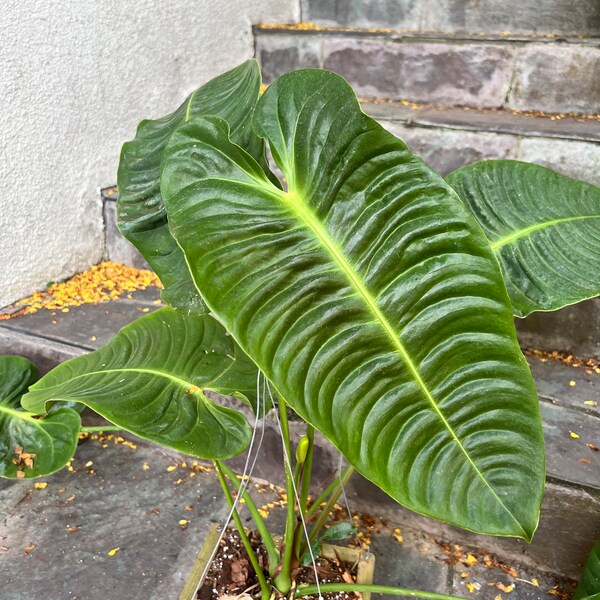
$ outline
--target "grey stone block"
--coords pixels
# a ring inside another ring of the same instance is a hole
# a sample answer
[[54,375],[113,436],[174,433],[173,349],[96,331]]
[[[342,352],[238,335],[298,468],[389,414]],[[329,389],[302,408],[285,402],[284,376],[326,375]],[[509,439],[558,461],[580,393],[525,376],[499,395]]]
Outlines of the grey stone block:
[[269,83],[284,73],[301,68],[311,68],[320,67],[321,41],[318,37],[298,36],[282,34],[274,35],[257,35],[256,42],[256,56],[260,64],[264,83]]
[[524,319],[516,319],[518,336],[522,346],[531,347],[546,350],[556,350],[570,352],[579,357],[593,357],[600,358],[600,299],[593,299],[553,312],[542,312],[534,313]]
[[118,228],[116,222],[116,203],[112,200],[103,199],[103,212],[105,231],[105,258],[114,262],[121,262],[127,265],[142,269],[151,269],[146,261],[136,248],[129,241],[123,237]]
[[408,127],[385,122],[384,126],[408,145],[410,149],[443,176],[463,166],[480,160],[489,159],[516,158],[518,140],[514,136],[489,133],[475,133],[441,129],[431,129],[420,127]]
[[[415,530],[405,527],[401,529],[403,541],[399,542],[391,535],[391,531],[372,536],[372,544],[369,549],[375,556],[375,584],[416,589],[445,594],[450,594],[449,581],[451,577],[451,567],[446,560],[446,556],[432,537]],[[391,596],[382,595],[378,598],[395,598]]]
[[592,369],[569,366],[558,360],[535,356],[528,356],[527,360],[536,384],[537,391],[542,399],[567,408],[585,412],[600,419],[600,401],[596,407],[585,403],[590,400],[600,400],[600,375]]
[[537,0],[522,0],[517,6],[507,0],[479,0],[475,3],[471,0],[423,0],[423,15],[422,30],[427,31],[475,33],[479,32],[486,33],[537,34],[582,35],[595,36],[600,35],[600,4],[595,0],[545,0],[541,3]]
[[537,117],[500,110],[478,110],[463,108],[426,106],[422,108],[410,108],[398,103],[376,102],[362,102],[362,108],[367,114],[379,120],[397,122],[428,127],[492,133],[505,133],[527,137],[541,137],[585,141],[600,142],[600,120],[577,117],[566,117],[559,119],[544,117]]
[[302,17],[304,21],[314,22],[329,26],[338,26],[364,28],[384,28],[418,30],[424,1],[420,0],[349,0],[341,2],[337,0],[302,0]]
[[589,182],[595,185],[600,185],[600,144],[592,143],[561,140],[552,140],[541,138],[524,138],[520,143],[518,156],[519,160],[540,164],[553,169],[562,174]]
[[19,355],[28,359],[36,365],[41,376],[64,361],[82,355],[89,350],[68,344],[60,343],[54,340],[49,340],[21,331],[3,326],[0,329],[0,355]]
[[[86,350],[93,350],[109,342],[120,329],[138,318],[161,307],[161,305],[146,302],[130,301],[124,299],[101,303],[71,307],[67,313],[42,309],[33,314],[9,320],[1,327],[14,331],[18,331],[50,341],[54,341]],[[158,296],[158,289],[154,287],[154,293]]]
[[497,44],[453,44],[437,42],[428,43],[412,42],[401,43],[363,39],[330,38],[323,41],[323,66],[344,76],[351,84],[359,96],[398,99],[408,98],[415,101],[432,102],[479,107],[497,107],[503,104],[510,81],[512,65],[512,48]]
[[553,44],[531,44],[518,49],[512,86],[507,98],[507,105],[511,108],[526,110],[536,110],[559,113],[577,112],[582,113],[597,113],[600,107],[600,47]]
[[[49,484],[44,490],[34,489],[32,481],[0,481],[0,507],[2,514],[2,545],[9,549],[0,553],[0,580],[3,600],[18,600],[40,598],[102,600],[124,598],[131,600],[174,600],[178,598],[211,523],[224,520],[228,512],[219,484],[214,474],[197,474],[191,479],[189,469],[180,467],[171,473],[166,469],[175,462],[173,456],[165,453],[158,447],[131,436],[137,450],[109,441],[104,449],[99,441],[88,440],[78,448],[73,464],[74,472],[64,470],[42,479]],[[23,550],[31,543],[36,545],[26,554]],[[114,556],[107,554],[114,548],[120,548]],[[179,464],[186,457],[178,455]],[[180,520],[189,521],[183,527]]]

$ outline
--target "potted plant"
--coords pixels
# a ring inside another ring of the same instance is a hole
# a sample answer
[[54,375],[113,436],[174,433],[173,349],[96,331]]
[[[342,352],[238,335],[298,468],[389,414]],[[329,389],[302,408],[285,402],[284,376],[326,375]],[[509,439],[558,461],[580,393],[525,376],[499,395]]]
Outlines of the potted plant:
[[[301,562],[313,561],[327,518],[347,478],[355,468],[400,503],[420,513],[483,534],[532,538],[537,526],[545,476],[543,439],[536,390],[516,339],[513,318],[537,310],[553,310],[600,293],[599,189],[540,167],[512,161],[487,161],[457,170],[444,181],[400,141],[363,113],[350,86],[335,73],[310,68],[281,76],[260,97],[260,73],[256,61],[249,61],[197,89],[171,116],[140,123],[135,140],[124,145],[118,174],[120,230],[138,247],[164,283],[163,299],[170,305],[125,327],[104,348],[61,364],[33,385],[31,367],[21,359],[3,359],[7,389],[0,407],[0,434],[4,439],[0,476],[35,477],[61,468],[72,454],[80,427],[76,406],[86,405],[122,429],[193,456],[213,460],[237,528],[258,576],[261,599],[348,590],[441,598],[433,593],[353,583],[298,585],[293,576]],[[282,436],[288,505],[285,534],[279,544],[272,536],[246,490],[248,467],[239,481],[222,460],[252,449],[258,422],[274,405]],[[315,427],[345,455],[351,466],[313,504],[309,502]],[[240,497],[246,502],[267,551],[267,568],[261,569],[236,511]],[[288,425],[288,406],[306,423],[306,436],[292,449]],[[215,400],[207,391],[241,400],[254,411],[254,428],[240,411]],[[265,140],[280,174],[277,178],[265,157]]]

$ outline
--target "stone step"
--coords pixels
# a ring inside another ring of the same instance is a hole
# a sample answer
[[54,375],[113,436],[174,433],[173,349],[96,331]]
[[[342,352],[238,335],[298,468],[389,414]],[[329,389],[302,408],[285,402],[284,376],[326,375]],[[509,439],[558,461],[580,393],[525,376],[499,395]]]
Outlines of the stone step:
[[374,99],[405,100],[482,108],[503,108],[554,113],[597,113],[600,106],[600,86],[597,74],[600,64],[600,40],[542,41],[531,38],[458,37],[451,35],[419,36],[385,32],[359,32],[352,30],[318,30],[300,26],[255,26],[256,55],[262,67],[264,81],[269,82],[288,70],[309,67],[320,67],[332,70],[344,76],[351,84],[359,96]]
[[420,32],[481,33],[497,33],[551,35],[600,36],[600,4],[595,0],[523,0],[517,3],[505,0],[435,0],[352,0],[345,2],[334,0],[302,0],[302,17],[304,21],[312,22],[325,26],[372,28],[387,28]]
[[[540,397],[547,451],[548,485],[539,529],[534,542],[530,545],[514,540],[477,536],[417,515],[399,506],[376,487],[357,476],[348,488],[354,510],[365,512],[445,540],[460,540],[475,547],[484,548],[527,565],[573,577],[578,574],[586,554],[600,534],[600,453],[593,448],[600,447],[600,409],[592,403],[600,404],[600,368],[568,366],[562,362],[532,355],[529,360]],[[66,313],[42,310],[34,314],[0,322],[0,354],[25,354],[45,371],[62,360],[87,352],[106,342],[122,326],[141,315],[159,307],[156,287],[132,293],[131,297],[102,304],[73,307]],[[266,432],[263,443],[263,458],[257,468],[255,475],[276,483],[282,483],[279,460],[281,443],[274,419],[265,420]],[[325,476],[339,467],[339,453],[320,435],[315,468],[318,476]],[[302,435],[304,424],[294,421],[291,428],[296,440]],[[234,459],[233,465],[243,466],[244,456]]]

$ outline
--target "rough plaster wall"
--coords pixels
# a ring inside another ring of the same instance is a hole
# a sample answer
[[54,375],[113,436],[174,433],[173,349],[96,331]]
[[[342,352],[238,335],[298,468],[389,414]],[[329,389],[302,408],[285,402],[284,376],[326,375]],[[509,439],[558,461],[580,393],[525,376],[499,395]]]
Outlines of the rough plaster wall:
[[299,21],[299,0],[126,0],[50,0],[38,3],[31,0],[4,0],[0,14],[0,307],[44,286],[48,281],[61,279],[100,260],[103,250],[102,214],[97,189],[115,182],[120,145],[135,134],[135,126],[142,117],[157,117],[175,108],[197,85],[253,55],[252,22],[289,22]]

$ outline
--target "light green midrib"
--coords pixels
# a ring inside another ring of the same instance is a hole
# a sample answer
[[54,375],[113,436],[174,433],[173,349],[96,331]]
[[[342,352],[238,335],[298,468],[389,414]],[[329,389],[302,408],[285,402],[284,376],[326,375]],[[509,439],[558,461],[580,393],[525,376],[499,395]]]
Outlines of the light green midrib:
[[32,414],[31,414],[4,406],[0,404],[0,412],[16,418],[29,421],[37,422],[37,420],[33,418]]
[[327,249],[343,271],[351,281],[359,294],[364,300],[383,327],[392,342],[399,352],[422,391],[454,440],[465,456],[467,460],[493,496],[518,526],[522,533],[527,537],[526,533],[520,523],[499,497],[471,458],[454,431],[440,410],[432,395],[407,351],[366,287],[342,253],[316,218],[304,205],[303,200],[292,191],[287,193],[277,190],[277,192],[287,205],[292,207],[300,218]]
[[185,120],[185,122],[188,122],[191,115],[191,110],[192,104],[194,97],[198,90],[195,90],[191,95],[189,99],[188,103],[186,107]]
[[493,251],[495,251],[504,246],[522,237],[526,237],[533,232],[551,227],[561,223],[571,222],[581,220],[600,218],[600,215],[587,215],[583,216],[577,216],[561,218],[534,224],[523,229],[518,230],[491,243],[490,245]]
[[[113,373],[137,373],[148,374],[170,380],[179,386],[184,387],[188,389],[193,386],[199,389],[189,393],[197,394],[203,390],[206,390],[229,369],[226,369],[216,378],[204,384],[200,387],[193,383],[164,372],[152,369],[134,368],[121,368],[119,369],[109,369],[97,371],[91,371],[71,378],[67,381],[71,382],[82,378]],[[60,387],[65,384],[63,382],[48,388],[37,390],[33,389],[32,392],[46,392]],[[199,395],[203,398],[207,398],[201,393]]]

